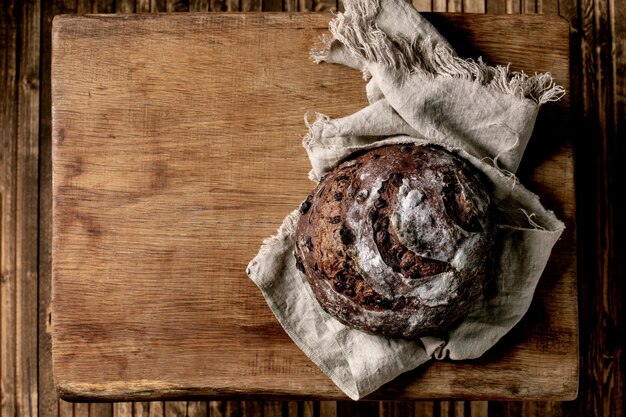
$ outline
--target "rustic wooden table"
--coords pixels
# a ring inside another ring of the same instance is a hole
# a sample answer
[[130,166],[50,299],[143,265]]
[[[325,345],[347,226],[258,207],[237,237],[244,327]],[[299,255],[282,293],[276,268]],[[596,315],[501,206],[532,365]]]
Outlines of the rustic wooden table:
[[593,0],[412,0],[418,10],[469,13],[562,15],[570,21],[571,88],[568,95],[572,104],[577,178],[577,220],[580,309],[580,391],[576,401],[474,401],[452,400],[351,402],[347,401],[259,401],[234,397],[212,400],[97,403],[68,403],[57,398],[52,376],[50,322],[52,189],[51,184],[51,21],[57,14],[231,11],[325,11],[340,8],[342,4],[327,0],[6,0],[0,4],[0,390],[0,415],[69,416],[280,416],[457,416],[624,416],[624,339],[619,330],[626,326],[623,305],[625,293],[623,280],[625,223],[620,215],[626,207],[618,197],[624,187],[626,152],[622,138],[626,133],[626,15],[626,0],[603,1]]
[[[365,84],[359,71],[330,64],[314,65],[307,51],[326,30],[331,14],[251,14],[58,17],[53,24],[52,106],[53,110],[52,340],[53,370],[60,394],[70,400],[128,400],[237,395],[329,399],[347,398],[296,346],[277,323],[258,290],[244,273],[264,238],[274,233],[284,216],[298,206],[314,185],[306,178],[310,166],[300,140],[306,131],[302,118],[306,110],[319,110],[332,117],[350,114],[366,105]],[[578,386],[578,347],[573,146],[569,130],[569,99],[545,105],[518,175],[568,226],[541,280],[531,309],[524,321],[484,357],[474,361],[434,363],[402,376],[367,398],[388,400],[434,398],[567,400],[576,397]],[[568,25],[564,19],[548,16],[427,15],[463,56],[481,56],[488,63],[510,63],[513,70],[552,72],[556,81],[569,90]]]

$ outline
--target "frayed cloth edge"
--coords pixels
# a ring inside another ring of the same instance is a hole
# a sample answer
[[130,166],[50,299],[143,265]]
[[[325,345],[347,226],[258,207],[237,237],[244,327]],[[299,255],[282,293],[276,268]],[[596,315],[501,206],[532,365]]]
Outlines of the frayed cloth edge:
[[[310,55],[314,62],[318,63],[330,60],[332,44],[335,40],[341,43],[348,52],[357,58],[366,62],[380,64],[427,77],[448,77],[474,81],[492,91],[517,97],[521,99],[529,99],[540,105],[552,101],[557,101],[565,95],[565,89],[555,83],[550,73],[537,73],[530,75],[522,71],[511,71],[509,65],[489,66],[481,58],[477,60],[460,58],[449,46],[434,43],[431,38],[413,40],[397,37],[392,38],[376,26],[376,19],[380,10],[380,0],[345,0],[346,12],[340,13],[328,24],[332,37],[327,34],[323,35],[317,45],[311,49]],[[362,73],[366,76],[370,73],[365,66]]]
[[300,216],[299,210],[297,209],[287,215],[278,229],[275,235],[273,235],[265,239],[264,240],[255,259],[261,258],[267,254],[271,249],[273,245],[280,241],[283,241],[291,237],[295,232],[296,225],[298,220]]
[[483,62],[481,58],[477,60],[460,58],[448,47],[437,45],[432,50],[429,57],[423,63],[429,63],[429,67],[422,65],[413,66],[410,71],[427,77],[447,77],[461,79],[475,82],[494,92],[501,93],[523,99],[529,99],[538,104],[544,104],[551,101],[558,101],[565,95],[565,89],[555,83],[551,73],[537,73],[530,75],[522,71],[510,71],[510,65],[491,66]]

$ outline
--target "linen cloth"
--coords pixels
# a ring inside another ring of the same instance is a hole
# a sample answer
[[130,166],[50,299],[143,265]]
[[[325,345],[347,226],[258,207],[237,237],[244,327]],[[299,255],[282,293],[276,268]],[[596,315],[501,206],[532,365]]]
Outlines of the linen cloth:
[[331,37],[312,50],[313,60],[346,65],[361,70],[368,82],[366,88],[369,106],[351,115],[333,120],[319,113],[303,142],[312,166],[309,177],[315,182],[353,152],[393,143],[439,144],[466,159],[493,183],[493,199],[500,215],[496,226],[497,254],[492,279],[468,314],[445,334],[413,340],[387,338],[364,333],[346,326],[327,314],[319,305],[303,273],[297,270],[293,254],[298,211],[294,210],[283,222],[276,235],[267,239],[246,272],[261,290],[269,306],[287,333],[302,350],[350,399],[360,399],[401,374],[434,359],[465,360],[479,357],[519,322],[528,309],[538,281],[564,225],[553,213],[542,206],[537,196],[519,184],[514,175],[531,135],[540,104],[560,98],[565,92],[546,74],[529,75],[511,72],[506,66],[491,67],[481,61],[464,60],[457,56],[447,41],[410,4],[402,0],[352,0],[344,2],[346,11],[330,22]]

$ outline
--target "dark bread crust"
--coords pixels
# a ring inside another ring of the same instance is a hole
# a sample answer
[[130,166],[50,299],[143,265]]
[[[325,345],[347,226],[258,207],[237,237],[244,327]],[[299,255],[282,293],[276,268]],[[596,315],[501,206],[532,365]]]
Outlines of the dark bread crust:
[[411,338],[437,334],[445,330],[467,311],[482,289],[486,279],[486,261],[493,242],[491,222],[492,210],[486,183],[477,170],[464,160],[441,147],[406,144],[385,146],[352,156],[324,177],[313,193],[302,203],[297,227],[295,256],[298,268],[307,276],[312,289],[321,306],[330,314],[347,325],[371,333],[392,337]]

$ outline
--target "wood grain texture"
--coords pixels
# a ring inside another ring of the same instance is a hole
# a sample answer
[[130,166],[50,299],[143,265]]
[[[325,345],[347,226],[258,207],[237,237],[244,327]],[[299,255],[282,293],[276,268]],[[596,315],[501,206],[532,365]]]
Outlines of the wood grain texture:
[[[217,395],[308,396],[343,399],[343,395],[300,351],[279,326],[261,296],[244,272],[262,241],[313,187],[307,179],[308,162],[299,140],[305,131],[301,119],[306,110],[317,109],[335,117],[353,112],[364,105],[363,82],[354,71],[330,65],[311,65],[306,50],[327,26],[328,16],[310,15],[257,14],[253,15],[176,15],[133,18],[95,17],[64,17],[55,21],[53,84],[53,359],[57,384],[64,399],[140,399],[178,397],[192,394]],[[536,136],[520,171],[521,179],[567,222],[568,230],[557,246],[531,311],[516,329],[482,359],[460,363],[435,363],[403,376],[371,397],[412,398],[446,396],[478,398],[569,398],[576,394],[577,378],[573,174],[571,142],[551,136],[552,130],[540,120]],[[487,62],[511,62],[515,69],[551,70],[559,82],[568,85],[567,26],[559,19],[532,17],[505,18],[489,16],[431,15],[431,19],[449,39],[466,39],[456,47],[466,56],[482,55]],[[565,120],[566,102],[545,108],[546,119],[560,127]],[[554,48],[547,52],[527,37],[541,30]],[[506,27],[510,37],[497,36]],[[87,68],[108,68],[95,74]],[[233,66],[232,56],[243,57]]]
[[208,403],[205,401],[189,401],[187,404],[187,417],[208,417]]
[[[112,408],[113,412],[113,417],[133,417],[133,404],[130,402],[124,402],[120,403],[114,403]],[[173,414],[173,416],[178,417],[180,414]],[[79,404],[74,404],[77,405]]]
[[150,8],[150,0],[137,0],[136,3],[136,12],[139,13],[147,13],[151,11]]
[[240,10],[243,12],[252,12],[261,11],[263,7],[263,2],[260,0],[240,0]]
[[150,0],[150,11],[153,12],[166,12],[166,0]]
[[135,1],[133,0],[116,0],[115,4],[117,13],[128,14],[136,13],[135,12]]
[[[577,401],[549,403],[530,403],[525,407],[503,405],[498,402],[488,402],[488,416],[528,416],[532,409],[546,416],[624,415],[623,396],[624,361],[623,357],[624,339],[607,336],[607,330],[626,327],[623,310],[624,291],[622,281],[612,278],[600,279],[604,274],[614,278],[624,276],[623,259],[619,256],[605,256],[601,254],[623,252],[625,234],[622,216],[614,216],[599,235],[595,219],[601,215],[596,200],[605,197],[605,192],[592,185],[601,174],[618,190],[617,180],[624,177],[624,141],[619,141],[613,153],[602,158],[611,158],[609,166],[602,164],[597,156],[604,129],[612,129],[614,138],[625,138],[626,110],[623,105],[626,92],[624,53],[624,12],[626,8],[623,1],[598,2],[598,7],[609,8],[610,22],[593,28],[594,16],[586,11],[597,6],[581,7],[581,1],[567,0],[541,0],[536,3],[537,11],[544,13],[559,13],[571,22],[572,85],[569,96],[575,109],[577,158],[578,206],[580,242],[581,313],[583,317],[595,317],[591,320],[584,320],[581,335],[582,358],[581,391]],[[52,383],[49,337],[50,239],[51,218],[49,204],[51,200],[50,137],[50,32],[52,16],[59,13],[90,13],[111,10],[111,1],[93,0],[41,0],[41,98],[40,137],[39,294],[39,304],[29,307],[39,311],[39,336],[38,409],[32,415],[57,416],[60,408]],[[605,69],[615,74],[605,87],[615,103],[608,113],[603,113],[593,106],[586,106],[584,112],[578,91],[594,88],[599,84],[597,66],[580,63],[582,25],[587,25],[585,49],[606,48],[613,52]],[[12,159],[11,155],[5,153],[6,145],[15,138],[5,133],[18,130],[15,124],[5,124],[15,113],[17,96],[9,89],[0,88],[0,131],[0,160]],[[15,36],[20,25],[0,26],[0,61],[22,53],[23,48],[12,48],[5,41]],[[136,0],[136,12],[165,11],[165,0]],[[90,403],[90,416],[112,416],[111,403]],[[435,408],[431,401],[415,402],[416,416],[434,416]],[[506,0],[486,0],[487,13],[506,13]],[[13,239],[15,229],[0,224],[0,237],[3,244]],[[10,15],[7,9],[18,2],[2,2],[0,17],[4,20],[23,12],[14,10]],[[618,198],[606,199],[607,210],[617,213],[625,212]],[[3,417],[12,395],[3,379],[3,407],[0,413]],[[13,205],[14,192],[0,198],[0,213]],[[150,415],[163,416],[163,402],[150,403]],[[0,85],[4,87],[9,80],[4,66],[0,66]],[[0,316],[3,325],[14,326],[12,319],[2,309]],[[312,0],[298,0],[299,10],[311,10]],[[209,405],[217,417],[223,401],[210,401]],[[13,347],[1,344],[5,356],[16,356]],[[430,11],[435,1],[420,1],[422,11]],[[608,327],[602,318],[604,311],[612,311]],[[600,43],[605,31],[610,31],[610,43]],[[335,401],[319,402],[321,416],[325,404],[334,405]],[[11,77],[21,77],[19,67]],[[482,412],[487,410],[487,403],[473,403],[482,405]],[[9,181],[2,171],[0,182]],[[69,403],[70,416],[74,410]],[[596,123],[603,118],[607,123]]]
[[313,0],[313,11],[320,12],[327,12],[329,11],[334,12],[338,10],[337,0]]
[[0,63],[0,88],[4,93],[0,105],[2,137],[0,148],[0,237],[0,387],[1,396],[0,409],[3,415],[28,415],[37,409],[37,339],[37,286],[38,270],[37,257],[33,255],[33,248],[37,248],[38,230],[38,203],[39,101],[39,80],[40,4],[35,1],[15,2],[9,1],[2,5],[0,21],[0,36],[3,54]]
[[506,12],[506,0],[486,0],[486,2],[485,9],[487,13],[494,14],[505,14]]
[[16,148],[18,109],[18,87],[17,83],[18,71],[18,19],[19,13],[14,2],[2,3],[0,18],[0,41],[4,52],[0,57],[0,91],[4,92],[0,106],[0,137],[2,141],[0,145],[0,240],[0,391],[2,395],[2,402],[0,406],[3,415],[16,415],[18,393],[16,384],[16,356],[18,355],[15,335],[16,319],[15,282],[15,258],[17,234],[16,229],[16,206],[17,201],[16,190]]
[[209,1],[207,0],[191,0],[189,3],[189,11],[192,12],[205,12],[209,10]]
[[262,11],[270,11],[274,12],[278,11],[282,11],[282,7],[283,3],[282,0],[264,0],[262,3]]
[[[585,157],[580,161],[583,172],[593,173],[579,181],[584,215],[596,220],[586,224],[581,233],[585,247],[581,261],[583,270],[596,279],[581,281],[581,295],[595,302],[581,304],[583,347],[585,413],[600,415],[616,415],[624,412],[625,374],[626,365],[624,357],[626,318],[624,307],[626,288],[624,281],[625,263],[623,255],[625,226],[622,213],[626,207],[620,195],[625,187],[624,176],[625,152],[624,139],[626,135],[624,105],[626,86],[624,75],[624,46],[626,42],[623,19],[626,2],[618,1],[581,1],[579,18],[575,26],[579,35],[580,81],[580,103],[583,117],[579,127],[583,133],[578,150]],[[582,195],[592,199],[589,203],[583,202]],[[592,138],[588,142],[582,138]]]
[[335,401],[319,401],[318,404],[319,417],[336,417],[337,415],[337,402]]
[[152,417],[164,417],[165,415],[164,413],[165,403],[161,401],[154,401],[149,403],[149,416]]
[[113,405],[109,403],[89,403],[89,417],[112,417],[113,413]]
[[21,3],[21,23],[20,38],[22,51],[19,62],[20,74],[18,78],[19,83],[17,154],[17,170],[16,239],[16,297],[17,301],[16,320],[16,369],[17,389],[19,393],[17,413],[32,415],[38,404],[37,369],[38,336],[37,331],[38,316],[36,306],[38,297],[38,259],[35,255],[38,241],[38,211],[39,153],[40,65],[39,51],[40,47],[40,2],[36,0],[26,0]]

